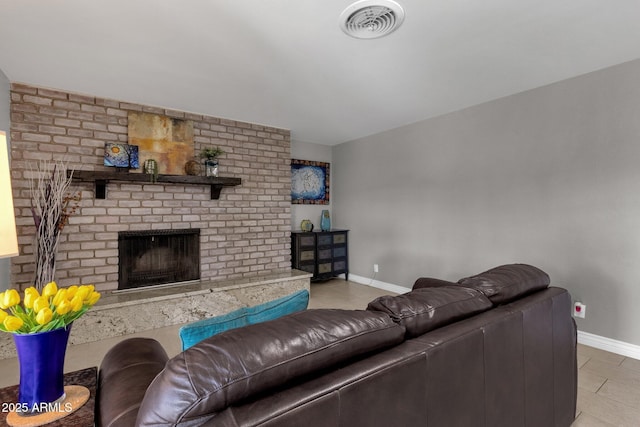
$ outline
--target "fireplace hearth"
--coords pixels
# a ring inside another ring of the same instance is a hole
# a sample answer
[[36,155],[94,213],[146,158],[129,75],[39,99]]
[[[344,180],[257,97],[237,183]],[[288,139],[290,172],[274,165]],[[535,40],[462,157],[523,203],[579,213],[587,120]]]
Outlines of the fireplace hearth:
[[179,230],[159,230],[119,232],[118,237],[119,271],[118,290],[125,290],[150,286],[184,282],[200,279],[200,229],[181,229]]

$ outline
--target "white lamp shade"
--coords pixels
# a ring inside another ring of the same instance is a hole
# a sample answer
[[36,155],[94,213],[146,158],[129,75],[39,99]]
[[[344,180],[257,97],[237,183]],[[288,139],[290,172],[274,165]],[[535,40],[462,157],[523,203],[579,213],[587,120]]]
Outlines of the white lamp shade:
[[0,258],[9,257],[18,255],[18,249],[13,201],[9,166],[8,149],[5,131],[0,131]]

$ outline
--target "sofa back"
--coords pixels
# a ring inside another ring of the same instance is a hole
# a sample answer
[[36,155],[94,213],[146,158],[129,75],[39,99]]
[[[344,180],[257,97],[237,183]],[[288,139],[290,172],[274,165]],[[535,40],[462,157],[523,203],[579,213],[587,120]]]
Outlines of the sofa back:
[[225,332],[204,340],[168,361],[165,367],[150,384],[138,413],[137,425],[147,426],[199,425],[215,417],[217,413],[248,398],[267,393],[292,382],[348,363],[353,360],[398,344],[404,340],[405,329],[395,323],[384,313],[362,311],[320,309],[299,312],[278,319]]
[[227,408],[205,425],[220,427],[255,426],[268,427],[327,427],[348,426],[352,427],[421,426],[438,427],[461,426],[570,426],[575,416],[577,387],[576,328],[570,313],[571,299],[566,290],[552,287],[461,321],[439,328],[384,351],[271,394],[258,396]]
[[391,425],[399,427],[427,426],[432,427],[465,426],[570,426],[575,416],[577,386],[576,329],[570,314],[571,299],[566,290],[552,287],[460,321],[436,329],[391,348],[322,375],[311,377],[270,394],[255,396],[225,409],[208,422],[207,426],[316,427],[385,427]]
[[[513,263],[455,283],[425,278],[417,280],[413,290],[405,295],[382,297],[371,302],[367,311],[347,310],[308,310],[256,325],[249,326],[210,337],[167,362],[162,372],[155,376],[167,355],[147,343],[129,339],[117,346],[118,350],[104,360],[101,369],[101,388],[112,387],[99,393],[98,425],[129,426],[137,412],[136,426],[212,426],[311,427],[444,426],[461,425],[516,426],[520,425],[569,426],[575,414],[577,376],[575,324],[570,314],[571,298],[565,289],[548,287],[548,275],[534,267]],[[135,388],[121,386],[114,375],[131,376],[129,383],[136,382],[135,367],[149,358],[149,352],[158,357]],[[147,389],[138,411],[139,391]]]
[[517,301],[494,309],[486,313],[432,332],[414,340],[426,347],[428,370],[426,378],[427,410],[430,425],[478,425],[478,420],[484,420],[485,426],[569,426],[574,421],[577,389],[576,333],[574,320],[570,316],[571,298],[565,289],[549,288]]

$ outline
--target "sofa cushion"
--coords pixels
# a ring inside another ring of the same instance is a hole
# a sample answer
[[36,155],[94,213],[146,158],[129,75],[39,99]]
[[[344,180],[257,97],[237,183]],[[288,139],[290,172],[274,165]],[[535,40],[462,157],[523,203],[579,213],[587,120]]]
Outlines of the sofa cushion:
[[455,286],[457,283],[444,280],[434,278],[426,277],[421,277],[416,280],[413,285],[412,290],[423,288],[432,287],[451,286]]
[[481,292],[456,285],[419,288],[408,293],[396,296],[382,296],[368,304],[367,310],[384,312],[388,314],[393,320],[406,327],[406,334],[408,338],[415,337],[442,326],[460,320],[491,308],[492,304]]
[[484,294],[495,304],[504,304],[531,293],[548,287],[550,283],[550,279],[547,273],[533,266],[525,264],[509,264],[493,268],[477,275],[465,278],[459,280],[458,283],[463,286],[478,290]]
[[306,290],[301,290],[281,298],[251,307],[239,309],[226,314],[194,322],[181,327],[179,331],[183,351],[203,340],[219,333],[232,329],[277,318],[287,314],[306,309],[309,301],[309,292]]
[[137,426],[200,425],[215,416],[216,412],[253,395],[286,385],[296,379],[337,366],[369,353],[380,351],[403,341],[405,330],[383,313],[367,311],[318,309],[298,312],[278,319],[225,332],[206,339],[170,360],[148,389],[138,415]]

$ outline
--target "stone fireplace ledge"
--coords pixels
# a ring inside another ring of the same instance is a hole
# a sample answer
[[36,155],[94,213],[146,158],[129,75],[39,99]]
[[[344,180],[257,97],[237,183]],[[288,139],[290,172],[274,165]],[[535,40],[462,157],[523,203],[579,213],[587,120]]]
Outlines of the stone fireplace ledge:
[[[86,343],[163,327],[187,323],[227,313],[240,308],[258,305],[287,295],[303,289],[310,290],[310,274],[295,269],[236,279],[193,283],[122,292],[115,292],[104,294],[100,301],[82,317],[74,322],[69,339],[69,345]],[[11,334],[3,333],[0,337],[0,360],[16,356]]]

